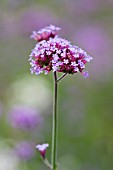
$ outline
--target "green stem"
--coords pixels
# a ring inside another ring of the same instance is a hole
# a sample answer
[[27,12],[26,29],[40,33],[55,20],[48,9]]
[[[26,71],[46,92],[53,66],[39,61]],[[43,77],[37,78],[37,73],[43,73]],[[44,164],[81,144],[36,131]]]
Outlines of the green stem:
[[61,81],[67,74],[68,73],[64,73],[62,76],[57,79],[57,82]]
[[57,133],[58,129],[58,125],[57,127],[58,120],[57,111],[57,75],[55,71],[54,74],[54,93],[53,108],[53,118],[52,133],[52,148],[51,161],[53,170],[57,170],[57,135],[58,131]]
[[48,160],[45,158],[46,159],[42,159],[44,164],[51,170],[52,170],[52,167]]

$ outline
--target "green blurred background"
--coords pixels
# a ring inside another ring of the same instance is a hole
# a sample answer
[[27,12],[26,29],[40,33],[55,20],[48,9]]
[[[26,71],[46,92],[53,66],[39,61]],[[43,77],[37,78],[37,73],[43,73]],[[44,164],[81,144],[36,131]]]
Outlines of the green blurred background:
[[[47,151],[47,156],[50,161],[51,143],[52,107],[52,98],[53,80],[52,73],[49,75],[40,74],[39,76],[31,75],[29,70],[30,66],[28,61],[31,50],[34,47],[35,43],[30,37],[33,30],[37,30],[45,26],[52,24],[61,27],[60,36],[70,40],[74,44],[79,46],[85,50],[94,58],[92,62],[88,64],[85,69],[89,71],[90,75],[86,80],[79,74],[73,76],[69,75],[59,84],[59,133],[58,154],[59,170],[113,170],[113,0],[69,0],[58,0],[54,1],[50,0],[37,1],[35,0],[0,0],[0,170],[39,170],[45,170],[47,169],[42,162],[38,151],[35,151],[35,144],[48,142],[50,146]],[[10,110],[17,105],[35,108],[42,119],[41,124],[34,130],[19,130],[13,127],[10,121]],[[15,151],[16,144],[23,141],[32,142],[33,144],[33,153],[30,158],[25,160],[18,156]]]

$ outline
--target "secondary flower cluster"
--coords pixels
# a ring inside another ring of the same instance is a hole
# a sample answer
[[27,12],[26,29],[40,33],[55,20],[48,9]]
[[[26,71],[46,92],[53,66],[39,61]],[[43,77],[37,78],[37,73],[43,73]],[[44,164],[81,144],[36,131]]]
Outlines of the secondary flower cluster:
[[38,75],[44,71],[45,71],[45,74],[47,74],[51,71],[56,72],[54,71],[61,72],[71,74],[73,74],[79,72],[81,72],[86,78],[88,75],[88,71],[84,72],[85,64],[91,60],[92,60],[92,57],[91,57],[83,50],[77,46],[72,45],[70,42],[64,39],[59,37],[57,34],[60,29],[59,27],[56,27],[52,25],[51,25],[37,32],[34,31],[31,37],[38,41],[38,42],[35,47],[32,51],[30,55],[30,59],[29,59],[31,67],[31,73],[36,73],[34,74]]
[[47,26],[46,28],[43,28],[37,32],[35,31],[33,31],[33,35],[32,33],[31,38],[32,38],[38,41],[38,42],[44,40],[49,40],[50,37],[54,38],[55,36],[56,34],[57,36],[58,31],[62,29],[58,27],[53,26],[55,25],[49,25],[51,26]]

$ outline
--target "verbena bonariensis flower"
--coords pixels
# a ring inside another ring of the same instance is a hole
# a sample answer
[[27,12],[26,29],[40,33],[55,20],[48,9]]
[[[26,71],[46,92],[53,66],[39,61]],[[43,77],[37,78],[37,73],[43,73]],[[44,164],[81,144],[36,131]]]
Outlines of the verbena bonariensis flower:
[[[36,45],[34,49],[32,51],[30,55],[30,59],[29,59],[31,67],[31,73],[36,73],[34,74],[38,75],[44,71],[45,71],[45,74],[47,74],[51,71],[56,72],[54,71],[72,74],[80,72],[86,77],[88,76],[88,72],[86,71],[87,72],[82,71],[85,69],[85,64],[91,60],[92,60],[92,57],[90,56],[83,50],[77,46],[73,45],[68,41],[62,38],[61,38],[57,35],[56,34],[56,29],[57,31],[61,28],[58,28],[54,26],[49,26],[51,27],[47,27],[38,32],[40,33],[40,36],[41,37],[43,38],[37,38],[36,37],[38,34],[39,33],[35,34],[36,32],[31,36],[38,41],[39,41]],[[48,32],[49,29],[50,31],[48,35],[47,35],[44,33]],[[45,36],[45,37],[42,35],[45,34]]]
[[38,110],[36,110],[33,108],[27,106],[23,106],[19,105],[21,106],[14,106],[10,112],[10,119],[11,125],[15,128],[25,130],[31,130],[35,128],[39,125],[40,125],[41,121],[41,117],[37,111]]
[[15,151],[19,158],[23,160],[27,160],[31,159],[34,155],[34,144],[31,142],[26,141],[22,141],[22,142],[17,143],[15,147]]
[[38,149],[42,157],[45,158],[47,146],[48,148],[49,146],[48,142],[47,144],[38,144],[36,147],[36,149]]

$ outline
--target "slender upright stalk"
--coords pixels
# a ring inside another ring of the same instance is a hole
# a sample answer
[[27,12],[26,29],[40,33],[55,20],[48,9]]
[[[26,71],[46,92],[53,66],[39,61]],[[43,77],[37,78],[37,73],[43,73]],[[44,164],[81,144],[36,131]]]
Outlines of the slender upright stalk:
[[51,162],[53,170],[57,170],[57,137],[58,133],[57,135],[58,131],[57,133],[58,129],[58,123],[57,108],[57,75],[55,71],[54,74],[54,89],[53,104],[53,118],[52,133],[52,147]]

